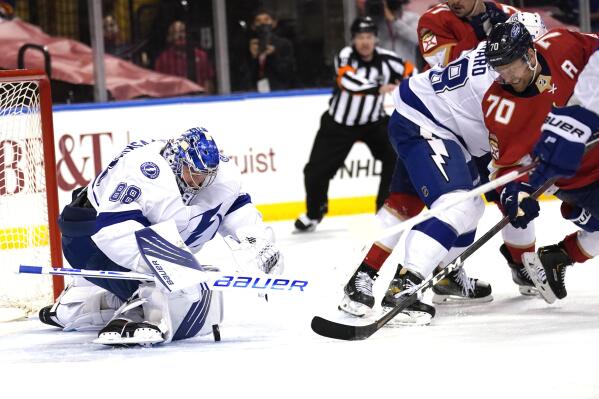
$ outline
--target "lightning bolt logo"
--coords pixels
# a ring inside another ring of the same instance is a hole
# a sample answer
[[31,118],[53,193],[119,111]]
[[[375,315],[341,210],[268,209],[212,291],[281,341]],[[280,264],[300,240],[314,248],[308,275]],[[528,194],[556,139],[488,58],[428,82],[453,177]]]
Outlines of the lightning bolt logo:
[[433,152],[431,156],[437,167],[448,183],[449,179],[444,169],[443,165],[445,165],[445,161],[444,157],[450,158],[449,157],[447,150],[442,140],[436,139],[427,140]]

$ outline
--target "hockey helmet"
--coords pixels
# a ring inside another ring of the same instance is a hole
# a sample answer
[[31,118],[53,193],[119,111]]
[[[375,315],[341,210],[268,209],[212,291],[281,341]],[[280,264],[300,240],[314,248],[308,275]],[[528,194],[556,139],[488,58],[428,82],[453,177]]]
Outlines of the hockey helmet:
[[[220,157],[219,151],[215,142],[206,129],[202,127],[196,127],[186,130],[182,135],[175,139],[168,141],[162,154],[168,162],[171,168],[177,177],[177,181],[182,192],[194,194],[205,188],[214,182],[218,170]],[[187,166],[192,179],[198,175],[203,176],[203,180],[198,184],[193,186],[188,184],[183,178],[184,166]]]
[[485,51],[485,56],[488,64],[492,67],[503,66],[511,63],[518,59],[523,59],[528,62],[526,56],[529,48],[533,48],[532,36],[523,24],[518,21],[499,23],[494,26],[489,34]]
[[350,29],[351,34],[352,38],[358,33],[367,32],[371,32],[378,36],[378,29],[372,18],[368,16],[363,17],[357,17],[352,23]]
[[509,17],[506,22],[512,22],[517,21],[523,24],[531,35],[533,40],[535,40],[546,33],[547,29],[539,13],[523,12],[517,12]]

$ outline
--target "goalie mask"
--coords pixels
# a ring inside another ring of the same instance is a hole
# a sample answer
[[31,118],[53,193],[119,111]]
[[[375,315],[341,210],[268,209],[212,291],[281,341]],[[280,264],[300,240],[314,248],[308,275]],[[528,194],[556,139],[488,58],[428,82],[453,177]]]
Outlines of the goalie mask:
[[168,141],[163,151],[163,155],[169,164],[176,176],[177,182],[182,194],[196,194],[213,183],[216,177],[219,165],[219,151],[214,141],[205,128],[197,127],[185,131],[180,137]]

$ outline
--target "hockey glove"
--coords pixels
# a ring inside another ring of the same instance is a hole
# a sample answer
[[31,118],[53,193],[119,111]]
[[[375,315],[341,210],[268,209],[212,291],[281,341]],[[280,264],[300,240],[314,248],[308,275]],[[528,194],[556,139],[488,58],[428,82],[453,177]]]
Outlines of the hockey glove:
[[534,190],[532,186],[527,183],[521,182],[510,182],[501,190],[500,200],[504,211],[510,219],[510,223],[515,227],[524,229],[535,218],[539,215],[540,208],[538,202],[533,198],[529,196]]
[[508,15],[499,9],[495,4],[491,3],[485,3],[486,11],[471,18],[470,23],[474,30],[477,37],[479,41],[485,40],[491,29],[495,24],[504,22],[508,19]]
[[239,240],[232,236],[226,236],[223,238],[232,251],[232,254],[236,262],[241,269],[254,268],[268,274],[281,274],[284,269],[283,257],[281,253],[274,243],[259,237],[243,237]]
[[540,186],[546,181],[555,177],[573,177],[581,164],[585,149],[585,145],[593,133],[599,130],[599,115],[578,105],[564,107],[552,107],[552,111],[548,114],[542,127],[542,133],[533,150],[533,156],[538,158],[541,164],[530,174],[529,182],[534,187]]

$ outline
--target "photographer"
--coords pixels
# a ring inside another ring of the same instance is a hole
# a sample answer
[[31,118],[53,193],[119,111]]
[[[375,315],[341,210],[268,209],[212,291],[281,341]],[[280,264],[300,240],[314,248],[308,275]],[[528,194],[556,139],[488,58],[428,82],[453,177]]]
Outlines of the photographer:
[[386,49],[393,51],[401,58],[405,61],[409,61],[415,64],[418,58],[418,42],[417,27],[419,15],[413,12],[404,10],[403,7],[409,3],[409,0],[367,0],[365,3],[365,13],[373,18],[379,30],[379,46]]
[[246,59],[241,69],[243,84],[243,89],[262,92],[288,89],[292,87],[295,76],[295,61],[293,48],[291,43],[288,39],[278,36],[275,32],[277,21],[273,13],[265,9],[260,9],[254,15]]

